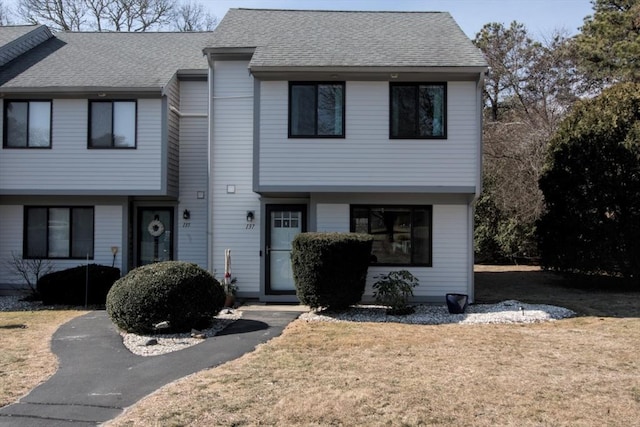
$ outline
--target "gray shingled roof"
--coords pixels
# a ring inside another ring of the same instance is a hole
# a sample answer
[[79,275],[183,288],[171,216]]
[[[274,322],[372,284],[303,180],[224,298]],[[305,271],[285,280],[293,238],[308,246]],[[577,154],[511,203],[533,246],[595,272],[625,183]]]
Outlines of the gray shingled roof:
[[62,32],[25,54],[0,69],[0,91],[39,90],[82,90],[118,88],[131,88],[143,90],[162,89],[178,70],[205,70],[209,67],[202,52],[212,37],[212,33],[126,33],[122,32],[84,33]]
[[51,33],[47,27],[43,25],[23,25],[21,26],[0,26],[0,66],[3,66],[36,46],[52,37]]
[[34,25],[23,25],[19,26],[0,26],[0,47],[8,44],[12,42],[34,30],[38,26]]
[[449,14],[445,12],[363,12],[230,9],[214,32],[215,37],[210,48],[256,48],[250,64],[251,69],[278,67],[486,67],[486,62],[482,54],[472,43]]

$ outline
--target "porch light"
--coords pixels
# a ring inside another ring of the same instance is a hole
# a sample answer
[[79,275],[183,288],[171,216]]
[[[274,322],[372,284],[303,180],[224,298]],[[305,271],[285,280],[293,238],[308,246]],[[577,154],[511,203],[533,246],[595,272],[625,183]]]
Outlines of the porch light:
[[246,221],[249,222],[253,222],[254,218],[255,220],[255,215],[254,211],[247,211],[246,214]]
[[190,211],[188,209],[184,209],[183,214],[183,219],[188,220],[190,219]]

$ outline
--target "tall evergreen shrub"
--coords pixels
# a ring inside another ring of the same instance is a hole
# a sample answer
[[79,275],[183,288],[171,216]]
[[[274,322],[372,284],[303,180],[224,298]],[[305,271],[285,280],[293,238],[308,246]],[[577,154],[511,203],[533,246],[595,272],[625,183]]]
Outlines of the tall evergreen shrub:
[[313,308],[324,307],[338,309],[342,309],[359,302],[364,292],[368,267],[370,262],[373,237],[367,234],[349,233],[315,233],[300,233],[292,242],[292,264],[297,296],[301,302]]

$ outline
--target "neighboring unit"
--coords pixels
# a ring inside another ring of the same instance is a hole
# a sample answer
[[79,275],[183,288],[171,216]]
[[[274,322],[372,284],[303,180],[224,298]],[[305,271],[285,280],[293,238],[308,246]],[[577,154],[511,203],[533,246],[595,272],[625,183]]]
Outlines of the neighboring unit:
[[[125,272],[133,267],[179,256],[207,266],[207,152],[208,138],[207,61],[201,50],[209,44],[211,33],[56,33],[53,37],[44,26],[34,27],[0,27],[0,58],[7,46],[28,46],[0,69],[0,78],[2,146],[0,150],[0,283],[7,285],[21,283],[6,263],[13,255],[29,259],[47,258],[59,269],[90,263],[113,265]],[[184,210],[191,212],[188,220],[181,217]],[[175,229],[182,226],[187,226],[182,234]]]
[[[52,258],[59,268],[80,263],[88,254],[92,262],[112,264],[112,247],[119,248],[114,261],[124,272],[136,266],[166,258],[194,261],[222,276],[225,249],[232,249],[232,275],[236,277],[240,296],[269,301],[296,301],[290,263],[291,240],[297,233],[307,231],[366,232],[375,236],[367,293],[376,274],[408,268],[420,281],[415,300],[443,302],[445,293],[466,293],[473,301],[473,203],[481,189],[482,85],[487,66],[483,57],[446,12],[350,12],[231,9],[213,33],[172,34],[66,33],[57,34],[0,69],[3,101],[3,145],[0,154],[0,260],[14,253]],[[0,266],[0,284],[9,276]]]

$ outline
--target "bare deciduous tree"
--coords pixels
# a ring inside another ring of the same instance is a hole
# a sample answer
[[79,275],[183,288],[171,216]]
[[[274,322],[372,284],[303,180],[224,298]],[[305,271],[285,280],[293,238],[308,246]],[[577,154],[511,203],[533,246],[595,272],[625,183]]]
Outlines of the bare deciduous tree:
[[38,258],[34,259],[25,259],[17,253],[12,252],[11,259],[7,260],[6,264],[10,272],[15,276],[23,280],[24,283],[28,288],[32,296],[37,295],[37,281],[43,276],[52,272],[55,268],[51,260]]
[[11,24],[11,12],[9,8],[0,0],[0,26],[9,25]]
[[182,3],[177,7],[173,21],[174,29],[181,32],[206,31],[211,31],[215,28],[217,21],[215,17],[205,9],[203,5],[190,0]]
[[86,21],[86,8],[84,0],[20,0],[18,4],[18,15],[27,22],[31,24],[44,24],[56,29],[66,31],[78,31],[82,28]]
[[215,19],[210,13],[206,12],[203,5],[192,0],[186,2],[178,3],[171,0],[19,0],[18,7],[18,14],[25,21],[35,24],[45,24],[56,30],[71,31],[83,31],[87,30],[140,32],[174,28],[180,31],[194,31],[211,30],[215,25]]
[[475,43],[484,53],[491,68],[485,87],[484,156],[484,191],[476,219],[477,230],[483,235],[476,238],[481,245],[483,239],[493,240],[484,244],[487,251],[494,251],[493,258],[515,258],[537,256],[535,225],[544,209],[544,200],[538,185],[546,155],[548,142],[556,131],[560,121],[575,100],[576,74],[567,36],[558,31],[541,42],[532,40],[523,24],[513,22],[508,28],[496,23],[486,25],[476,37]]

